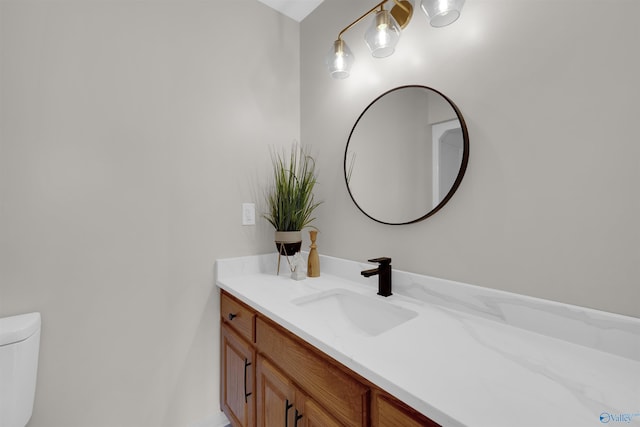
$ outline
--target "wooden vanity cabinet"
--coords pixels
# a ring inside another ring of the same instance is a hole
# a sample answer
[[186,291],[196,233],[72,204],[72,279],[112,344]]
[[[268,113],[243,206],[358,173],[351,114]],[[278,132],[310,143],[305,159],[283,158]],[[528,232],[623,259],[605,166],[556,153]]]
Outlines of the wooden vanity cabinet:
[[409,427],[418,426],[438,427],[435,423],[388,394],[274,322],[222,291],[221,299],[221,406],[234,427],[366,427]]

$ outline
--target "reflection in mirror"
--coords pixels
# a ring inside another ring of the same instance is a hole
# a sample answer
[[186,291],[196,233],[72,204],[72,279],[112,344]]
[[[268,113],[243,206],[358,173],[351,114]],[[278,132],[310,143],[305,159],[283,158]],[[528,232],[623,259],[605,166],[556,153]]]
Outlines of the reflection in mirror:
[[350,195],[360,210],[375,221],[390,224],[404,224],[419,221],[433,214],[445,205],[457,188],[464,174],[468,159],[468,134],[464,120],[456,106],[447,98],[439,92],[423,86],[403,86],[387,92],[372,102],[359,117],[351,132],[345,153],[345,177]]

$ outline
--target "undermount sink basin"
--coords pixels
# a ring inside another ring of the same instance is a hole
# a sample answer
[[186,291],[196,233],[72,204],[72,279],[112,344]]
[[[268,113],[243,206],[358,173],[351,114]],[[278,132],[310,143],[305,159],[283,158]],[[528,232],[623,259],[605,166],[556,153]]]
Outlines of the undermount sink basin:
[[380,334],[400,325],[417,316],[417,312],[397,306],[385,301],[380,297],[367,296],[344,289],[334,289],[292,300],[293,304],[305,309],[309,314],[318,316],[323,323],[339,330],[368,336],[375,336]]

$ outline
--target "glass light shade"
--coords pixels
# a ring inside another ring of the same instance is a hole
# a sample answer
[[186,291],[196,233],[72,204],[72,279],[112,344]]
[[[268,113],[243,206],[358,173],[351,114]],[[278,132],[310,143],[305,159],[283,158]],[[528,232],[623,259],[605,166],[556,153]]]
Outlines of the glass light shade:
[[386,10],[382,10],[376,13],[375,19],[365,33],[365,41],[369,48],[373,57],[380,58],[387,57],[393,53],[400,37],[400,28],[393,16]]
[[460,15],[462,7],[463,7],[465,0],[421,0],[421,7],[428,18],[431,26],[436,27],[442,27],[450,24],[457,20]]
[[330,73],[331,77],[338,79],[343,79],[349,77],[350,71],[351,68],[355,59],[351,51],[347,45],[343,40],[340,39],[335,41],[332,47],[329,51],[326,58],[326,63]]

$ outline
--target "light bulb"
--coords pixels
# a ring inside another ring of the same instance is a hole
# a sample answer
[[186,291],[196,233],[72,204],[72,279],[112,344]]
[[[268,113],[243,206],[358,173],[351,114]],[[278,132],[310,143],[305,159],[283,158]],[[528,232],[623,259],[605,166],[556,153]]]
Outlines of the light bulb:
[[464,4],[465,0],[421,0],[421,8],[427,16],[432,27],[442,27],[450,24],[457,20],[460,15],[461,10]]
[[378,58],[387,57],[393,53],[400,37],[400,28],[391,14],[386,10],[382,10],[376,13],[375,19],[365,33],[365,41],[374,57]]
[[351,51],[347,45],[342,39],[336,40],[326,56],[326,63],[330,73],[331,77],[338,79],[343,79],[349,77],[351,67],[354,61],[354,57]]

